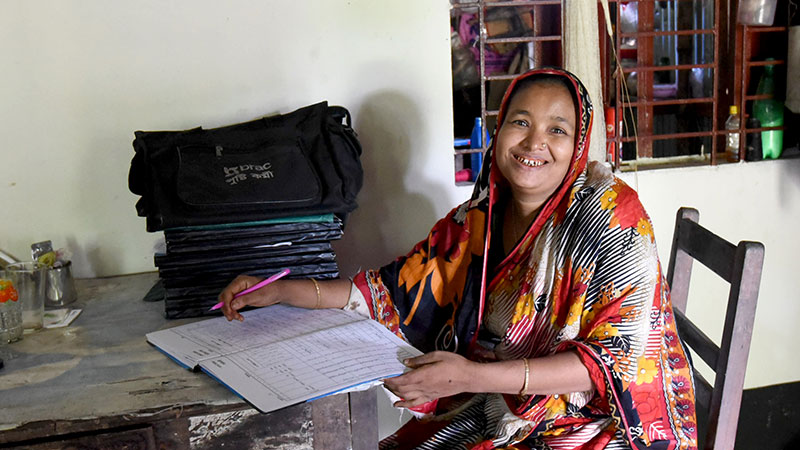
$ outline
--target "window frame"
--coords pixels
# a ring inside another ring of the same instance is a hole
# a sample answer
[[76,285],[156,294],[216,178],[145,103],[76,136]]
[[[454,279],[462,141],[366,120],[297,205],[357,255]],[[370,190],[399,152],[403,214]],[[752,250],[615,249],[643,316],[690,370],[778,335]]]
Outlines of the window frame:
[[[607,0],[613,19],[614,29],[613,36],[608,36],[602,0],[597,0],[598,10],[603,109],[613,108],[613,116],[606,115],[606,121],[613,120],[613,135],[607,134],[606,157],[614,169],[621,171],[726,164],[725,139],[729,131],[724,128],[729,105],[737,105],[740,111],[739,142],[739,161],[744,161],[748,134],[771,130],[786,130],[786,119],[783,127],[747,128],[746,119],[754,101],[766,97],[754,95],[752,85],[753,71],[766,65],[787,66],[786,53],[771,62],[753,59],[752,44],[758,42],[758,36],[767,33],[788,33],[788,24],[769,27],[752,27],[736,23],[737,0],[713,0],[713,23],[705,28],[656,31],[653,23],[656,0]],[[526,43],[539,47],[533,54],[540,56],[543,43],[558,42],[559,60],[563,65],[564,0],[451,0],[451,10],[476,9],[480,27],[477,44],[479,57],[480,115],[484,135],[490,130],[489,123],[499,112],[488,107],[487,84],[496,81],[511,81],[517,74],[486,75],[486,48],[492,44]],[[685,64],[677,57],[673,65],[658,66],[654,62],[654,38],[669,37],[679,37],[709,35],[713,41],[713,58],[711,62]],[[710,95],[697,98],[657,98],[653,95],[654,75],[657,71],[689,71],[694,68],[712,71]],[[654,108],[710,104],[710,128],[699,131],[680,131],[669,133],[656,133]],[[530,35],[515,37],[489,37],[486,29],[487,7],[533,7],[533,29]],[[692,139],[707,138],[710,149],[701,144],[695,155],[653,157],[653,144],[658,141]],[[635,32],[620,33],[616,25],[621,23],[621,4],[637,3],[639,27]],[[637,85],[645,93],[622,103],[622,77],[613,74],[625,74],[637,72]],[[624,38],[637,38],[636,65],[623,68],[618,59]],[[541,14],[542,8],[558,6],[559,34],[541,34],[541,19],[554,20]],[[476,153],[485,153],[488,145],[484,142],[482,148],[454,148],[457,171],[459,158],[467,158]],[[635,159],[622,160],[622,145],[633,142],[635,147]],[[626,109],[635,110],[637,129],[622,120]],[[693,0],[667,0],[671,4],[693,5]],[[542,66],[540,57],[531,64],[531,68]],[[595,114],[603,114],[597,106]],[[776,22],[780,21],[780,14],[776,14]]]
[[[548,53],[544,48],[545,43],[558,42],[558,57],[559,65],[563,65],[563,22],[564,0],[475,0],[457,1],[451,0],[451,10],[459,10],[478,9],[479,31],[477,46],[479,57],[478,71],[480,91],[480,115],[483,135],[490,134],[487,119],[496,118],[499,111],[488,107],[487,83],[513,80],[518,74],[487,75],[486,54],[487,47],[491,45],[512,43],[533,45],[534,49],[532,68],[543,66],[542,62]],[[486,24],[487,8],[524,8],[530,6],[533,10],[532,23],[533,27],[531,35],[514,37],[492,37],[488,36]],[[558,34],[545,34],[544,20],[553,20],[552,14],[548,16],[546,8],[558,7]],[[486,154],[487,142],[483,142],[482,148],[454,148],[455,158],[464,158],[476,153]]]
[[[609,153],[613,155],[614,170],[631,170],[726,164],[725,151],[725,138],[729,131],[725,129],[725,121],[728,115],[728,105],[737,105],[740,112],[739,141],[739,161],[745,161],[747,134],[785,128],[781,127],[747,129],[745,120],[754,100],[767,97],[748,94],[752,68],[768,65],[786,65],[786,56],[772,61],[753,61],[749,46],[757,33],[788,32],[788,26],[754,27],[738,24],[736,20],[737,2],[733,0],[713,0],[714,21],[711,28],[655,31],[653,21],[656,0],[607,0],[610,7],[613,3],[614,27],[613,41],[606,33],[605,18],[601,2],[597,2],[601,48],[601,76],[603,80],[604,108],[614,108],[614,136],[608,136]],[[693,36],[712,35],[714,50],[712,63],[680,64],[660,66],[654,64],[652,39],[663,36]],[[690,70],[694,68],[713,70],[711,97],[692,98],[656,99],[653,95],[653,72],[667,70]],[[701,104],[711,104],[711,128],[705,131],[689,131],[661,134],[654,132],[654,106]],[[710,152],[701,147],[698,155],[653,157],[653,142],[662,140],[699,138],[711,137]],[[637,84],[640,92],[644,85],[645,93],[628,102],[620,102],[622,91],[621,76],[613,77],[614,73],[637,72]],[[638,28],[636,32],[618,33],[621,16],[620,4],[636,3],[638,7]],[[624,37],[638,39],[636,66],[622,68],[618,61]],[[625,108],[636,108],[637,125],[633,136],[623,136],[625,124],[621,119]],[[622,161],[622,144],[636,142],[635,159]],[[668,3],[693,3],[689,0],[669,0]],[[612,67],[611,61],[616,62],[616,67]]]

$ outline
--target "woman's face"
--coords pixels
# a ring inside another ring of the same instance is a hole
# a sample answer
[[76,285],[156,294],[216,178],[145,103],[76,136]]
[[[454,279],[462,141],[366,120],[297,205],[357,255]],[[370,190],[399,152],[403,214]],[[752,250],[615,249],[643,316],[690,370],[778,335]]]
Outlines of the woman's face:
[[562,182],[570,166],[574,148],[576,124],[575,108],[571,94],[563,85],[552,83],[537,83],[524,88],[514,94],[511,100],[503,123],[497,137],[496,150],[496,160],[499,170],[508,181],[515,199],[522,202],[543,204]]

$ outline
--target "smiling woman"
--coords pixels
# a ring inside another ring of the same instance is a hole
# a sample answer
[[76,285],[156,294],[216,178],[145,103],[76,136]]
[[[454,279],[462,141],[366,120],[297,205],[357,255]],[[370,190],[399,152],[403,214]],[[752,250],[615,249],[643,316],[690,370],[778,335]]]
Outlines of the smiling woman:
[[513,230],[503,229],[512,244],[522,236],[513,228],[517,223],[530,224],[541,206],[563,181],[570,166],[574,149],[576,125],[575,103],[571,92],[561,78],[550,77],[530,78],[517,85],[512,93],[508,111],[497,135],[495,149],[496,163],[512,194],[511,208],[506,208],[504,223],[509,223]]
[[411,409],[431,420],[413,420],[381,443],[382,449],[519,448],[686,448],[696,447],[693,385],[686,356],[676,333],[668,292],[662,276],[650,222],[635,192],[599,164],[586,164],[593,110],[584,86],[570,73],[556,69],[538,69],[519,76],[508,89],[497,117],[501,126],[489,150],[471,199],[449,212],[410,253],[379,269],[362,271],[349,281],[320,282],[321,304],[310,282],[299,280],[281,281],[232,301],[235,294],[259,280],[240,276],[220,295],[227,318],[242,318],[236,311],[246,305],[263,306],[281,301],[298,306],[349,307],[363,312],[427,354],[404,362],[412,370],[383,382],[399,399],[394,405]]

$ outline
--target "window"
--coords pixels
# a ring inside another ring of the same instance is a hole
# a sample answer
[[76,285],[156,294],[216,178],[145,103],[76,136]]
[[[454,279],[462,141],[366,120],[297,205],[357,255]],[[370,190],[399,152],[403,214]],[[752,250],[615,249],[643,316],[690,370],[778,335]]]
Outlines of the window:
[[[775,17],[778,25],[770,27],[752,27],[736,24],[736,0],[675,0],[665,1],[643,0],[634,1],[608,0],[614,38],[604,35],[604,17],[601,9],[601,52],[606,122],[614,125],[609,150],[616,168],[720,163],[730,160],[743,160],[747,155],[745,149],[748,139],[763,128],[749,128],[745,119],[753,115],[753,104],[758,99],[782,98],[785,91],[787,18],[779,12]],[[726,135],[725,122],[731,105],[736,105],[742,118],[738,127],[739,152],[726,155]],[[775,68],[777,82],[774,94],[755,94],[759,79],[769,65]]]
[[[762,135],[762,131],[781,130],[784,134],[784,155],[797,154],[798,116],[785,109],[783,126],[763,126],[750,124],[756,101],[772,98],[782,101],[786,90],[787,42],[792,0],[779,0],[773,26],[748,26],[737,23],[737,7],[741,0],[607,0],[613,36],[607,36],[602,2],[598,1],[603,105],[596,105],[596,114],[605,114],[607,125],[613,125],[608,134],[608,159],[618,169],[718,164],[750,158],[746,148],[753,137]],[[497,111],[504,91],[515,75],[536,67],[562,65],[562,24],[563,5],[561,0],[451,0],[451,27],[456,183],[470,184],[474,179],[487,143],[476,145],[471,136],[476,119],[480,119],[484,136],[495,128]],[[737,130],[739,151],[726,155],[726,120],[731,105],[737,106],[741,119]],[[770,69],[775,75],[775,91],[770,94],[757,92],[760,78]]]
[[483,136],[490,135],[496,124],[496,119],[502,96],[510,82],[516,75],[538,66],[562,66],[561,0],[519,0],[515,1],[451,0],[451,41],[453,72],[453,92],[456,183],[471,184],[477,175],[486,146],[485,138],[478,146],[472,136],[477,118],[480,122]]

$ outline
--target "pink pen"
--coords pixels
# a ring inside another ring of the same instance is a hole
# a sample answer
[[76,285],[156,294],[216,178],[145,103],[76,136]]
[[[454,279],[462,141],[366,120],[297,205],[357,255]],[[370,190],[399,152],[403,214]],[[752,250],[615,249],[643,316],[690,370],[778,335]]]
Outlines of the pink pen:
[[[235,294],[234,297],[235,298],[248,294],[261,288],[281,278],[290,273],[290,269],[287,268],[271,276],[249,288],[246,289]],[[209,311],[211,311],[219,309],[223,306],[224,302],[220,302],[211,307]]]

